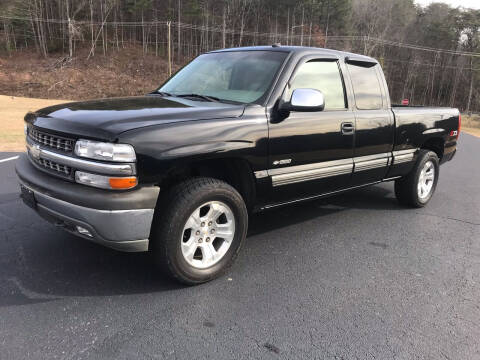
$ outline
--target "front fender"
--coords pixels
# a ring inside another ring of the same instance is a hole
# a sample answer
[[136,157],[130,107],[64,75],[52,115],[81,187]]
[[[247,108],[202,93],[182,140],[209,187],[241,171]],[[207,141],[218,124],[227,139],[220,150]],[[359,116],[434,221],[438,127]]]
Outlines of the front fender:
[[264,170],[267,165],[268,139],[268,127],[264,107],[255,106],[246,110],[242,117],[236,118],[189,121],[142,128],[126,132],[119,136],[119,141],[133,145],[137,155],[137,169],[140,183],[156,183],[173,167],[184,166],[193,161],[210,160],[218,158],[237,158],[246,160],[250,165],[253,171]]

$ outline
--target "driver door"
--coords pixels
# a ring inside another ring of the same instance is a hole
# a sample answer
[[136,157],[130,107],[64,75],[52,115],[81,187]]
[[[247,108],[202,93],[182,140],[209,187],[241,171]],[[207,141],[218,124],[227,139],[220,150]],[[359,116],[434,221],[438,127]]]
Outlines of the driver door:
[[299,63],[284,91],[282,98],[289,102],[294,89],[314,89],[322,92],[325,100],[325,107],[323,111],[308,112],[298,111],[291,111],[278,119],[269,121],[269,168],[268,173],[272,181],[272,202],[283,202],[333,192],[347,187],[350,181],[353,169],[354,124],[355,120],[353,112],[348,106],[341,66],[337,59],[310,58]]

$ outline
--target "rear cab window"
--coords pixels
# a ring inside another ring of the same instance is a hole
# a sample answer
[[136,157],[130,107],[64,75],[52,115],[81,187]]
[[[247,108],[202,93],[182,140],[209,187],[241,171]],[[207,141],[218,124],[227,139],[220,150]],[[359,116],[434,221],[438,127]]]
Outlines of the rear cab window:
[[352,83],[355,101],[357,109],[362,110],[377,110],[382,108],[383,104],[381,87],[377,71],[378,64],[371,64],[364,66],[348,63],[347,66]]

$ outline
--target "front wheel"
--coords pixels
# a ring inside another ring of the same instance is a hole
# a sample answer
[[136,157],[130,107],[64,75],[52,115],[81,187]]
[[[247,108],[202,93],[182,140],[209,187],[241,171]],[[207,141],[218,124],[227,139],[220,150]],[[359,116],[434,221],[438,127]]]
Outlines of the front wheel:
[[415,167],[412,170],[408,175],[400,179],[395,181],[395,193],[398,201],[402,204],[414,207],[422,207],[426,205],[433,195],[438,181],[439,173],[439,160],[437,156],[434,152],[426,150],[420,150]]
[[190,285],[197,284],[211,280],[222,274],[234,261],[245,239],[248,225],[248,216],[245,204],[241,196],[233,187],[222,181],[210,178],[196,178],[185,181],[171,189],[163,202],[159,205],[151,237],[153,253],[156,261],[169,275],[182,282]]

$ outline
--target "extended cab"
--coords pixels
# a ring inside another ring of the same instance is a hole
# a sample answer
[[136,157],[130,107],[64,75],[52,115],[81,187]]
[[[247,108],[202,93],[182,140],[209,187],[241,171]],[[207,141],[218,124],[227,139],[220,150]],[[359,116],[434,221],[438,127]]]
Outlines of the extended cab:
[[167,273],[186,283],[193,284],[207,281],[219,275],[233,262],[246,236],[249,213],[303,200],[318,198],[385,181],[395,180],[395,193],[400,203],[416,207],[424,206],[430,199],[437,184],[440,164],[454,157],[460,128],[460,115],[458,109],[392,106],[381,67],[375,59],[365,56],[318,48],[273,46],[220,50],[201,55],[178,72],[157,90],[145,96],[69,103],[50,107],[25,115],[27,153],[18,160],[16,168],[24,201],[46,219],[81,237],[124,251],[153,251],[154,257]]

